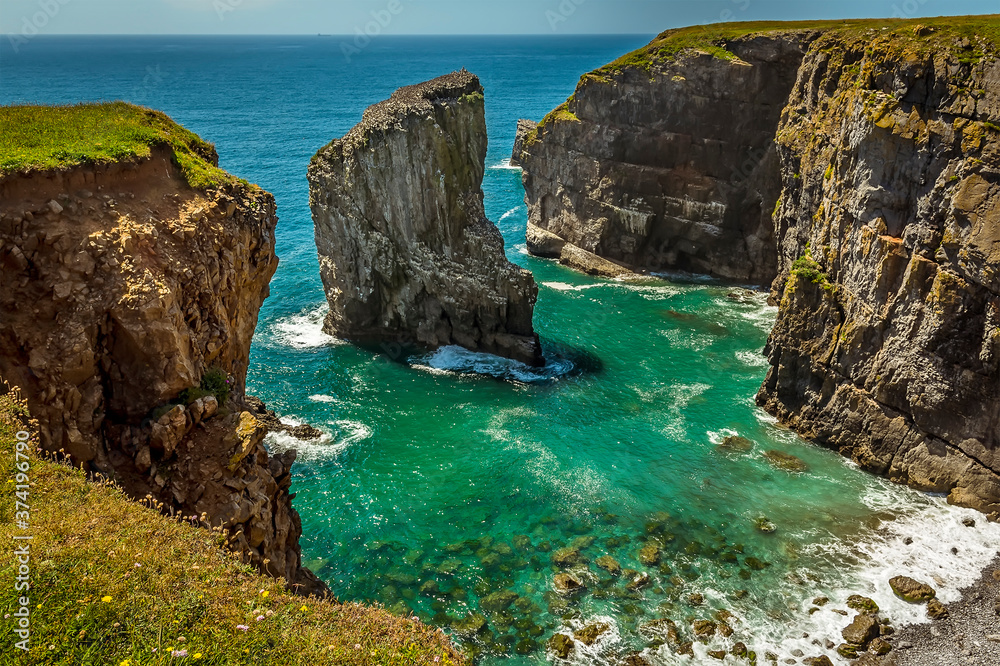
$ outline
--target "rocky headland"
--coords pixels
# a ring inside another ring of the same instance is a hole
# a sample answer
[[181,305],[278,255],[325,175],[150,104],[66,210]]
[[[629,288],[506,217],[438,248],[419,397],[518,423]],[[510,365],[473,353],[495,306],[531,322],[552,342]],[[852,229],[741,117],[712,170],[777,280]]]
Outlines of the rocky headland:
[[504,356],[535,365],[542,362],[540,344],[531,324],[537,289],[531,274],[506,260],[501,232],[485,217],[482,188],[487,144],[483,89],[477,77],[463,70],[425,83],[400,89],[388,99],[367,109],[360,124],[318,152],[309,168],[311,200],[321,272],[330,308],[325,328],[329,334],[361,342],[398,343],[432,348],[453,345]]
[[646,47],[582,78],[575,94],[523,140],[522,162],[529,210],[528,248],[537,255],[564,257],[569,246],[631,269],[691,271],[749,283],[770,284],[780,314],[766,350],[772,366],[757,399],[760,404],[802,435],[854,459],[866,469],[1000,518],[1000,183],[1000,64],[996,17],[791,24],[734,24],[667,31]]
[[[133,133],[105,138],[105,145],[146,135],[144,143],[127,146],[133,156],[109,160],[99,155],[79,163],[42,168],[8,169],[0,180],[0,376],[21,390],[38,425],[41,448],[96,474],[115,480],[132,498],[159,503],[166,512],[196,517],[203,525],[225,529],[232,547],[251,564],[302,592],[322,592],[326,586],[302,566],[298,541],[302,527],[288,492],[293,453],[271,458],[262,443],[267,430],[244,405],[249,351],[259,311],[278,263],[275,253],[275,201],[270,194],[218,170],[215,149],[158,113],[121,104],[52,109],[31,106],[11,111],[11,124],[45,122],[51,137],[73,132],[82,117],[108,117],[106,126]],[[101,137],[87,137],[98,148]]]

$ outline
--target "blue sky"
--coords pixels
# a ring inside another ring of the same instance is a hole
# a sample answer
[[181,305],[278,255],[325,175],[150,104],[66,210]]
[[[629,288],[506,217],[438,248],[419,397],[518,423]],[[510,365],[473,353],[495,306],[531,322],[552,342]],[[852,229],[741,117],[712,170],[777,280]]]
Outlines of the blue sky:
[[724,20],[795,19],[904,16],[908,17],[1000,13],[1000,0],[534,0],[1,0],[0,5],[0,33],[20,33],[37,29],[39,33],[110,34],[347,34],[366,29],[384,34],[519,34],[631,33],[652,34],[671,27]]

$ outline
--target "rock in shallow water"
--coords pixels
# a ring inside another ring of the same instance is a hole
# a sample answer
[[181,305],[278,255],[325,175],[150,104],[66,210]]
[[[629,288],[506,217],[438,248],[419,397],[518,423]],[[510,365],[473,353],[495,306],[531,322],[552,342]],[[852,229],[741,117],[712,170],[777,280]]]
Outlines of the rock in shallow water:
[[322,277],[330,307],[325,329],[328,333],[358,341],[410,344],[434,348],[453,345],[513,358],[533,365],[542,363],[540,346],[531,322],[538,289],[529,273],[506,260],[501,232],[484,215],[482,186],[487,144],[483,90],[477,77],[463,70],[419,85],[399,89],[390,99],[366,109],[362,123],[318,152],[309,168],[310,196]]
[[921,603],[929,600],[935,597],[936,593],[934,589],[928,585],[905,576],[897,576],[889,580],[890,586],[895,594],[905,601],[912,603]]

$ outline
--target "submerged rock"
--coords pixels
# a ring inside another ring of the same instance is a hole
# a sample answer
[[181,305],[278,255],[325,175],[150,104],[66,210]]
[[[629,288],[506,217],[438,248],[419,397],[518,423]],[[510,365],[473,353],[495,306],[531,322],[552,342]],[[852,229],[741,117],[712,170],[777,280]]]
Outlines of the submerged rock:
[[622,569],[618,561],[609,555],[599,557],[595,562],[596,565],[607,572],[611,575],[616,577],[620,575],[622,571]]
[[574,637],[589,647],[594,644],[600,636],[610,630],[610,625],[606,623],[590,623],[581,629],[574,632]]
[[571,637],[561,633],[557,633],[552,636],[547,644],[548,648],[560,659],[567,659],[575,644]]
[[787,453],[775,450],[770,450],[764,453],[764,457],[770,464],[778,469],[791,472],[804,472],[808,470],[808,465],[798,457]]
[[889,584],[896,596],[910,603],[921,603],[933,599],[936,595],[935,589],[926,584],[905,576],[898,576],[890,579]]
[[752,450],[754,445],[752,441],[742,436],[726,436],[718,446],[720,450],[737,453],[744,453]]
[[482,188],[487,144],[483,90],[477,77],[463,70],[425,83],[398,89],[390,99],[368,108],[360,125],[319,151],[309,167],[310,194],[321,274],[331,308],[324,327],[328,333],[357,341],[422,345],[431,348],[453,345],[504,356],[535,365],[542,363],[539,341],[531,325],[537,289],[531,274],[506,260],[501,232],[485,217]]
[[554,551],[551,556],[551,560],[554,565],[561,568],[566,568],[574,565],[580,562],[581,558],[580,552],[577,548],[567,547]]

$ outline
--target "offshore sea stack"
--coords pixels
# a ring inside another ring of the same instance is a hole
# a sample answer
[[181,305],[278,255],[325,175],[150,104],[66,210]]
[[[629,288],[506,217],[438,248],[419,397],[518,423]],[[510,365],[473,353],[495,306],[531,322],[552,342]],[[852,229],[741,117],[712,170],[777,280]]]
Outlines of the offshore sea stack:
[[[145,159],[4,176],[0,181],[0,378],[20,388],[38,425],[42,448],[68,456],[73,464],[114,479],[133,499],[153,498],[167,510],[225,528],[232,546],[248,562],[304,592],[320,592],[326,587],[300,564],[301,524],[288,492],[293,454],[270,458],[262,442],[267,430],[242,408],[251,340],[277,261],[275,254],[275,201],[269,193],[235,180],[213,189],[192,189],[180,174],[171,148],[159,146]],[[205,144],[193,146],[207,162],[216,163],[214,149]],[[204,390],[206,375],[214,378],[213,391]]]
[[389,99],[367,109],[361,122],[344,137],[319,150],[309,168],[312,207],[321,274],[331,309],[324,327],[329,334],[360,342],[396,343],[434,348],[449,345],[500,355],[535,365],[542,363],[539,341],[531,322],[538,289],[530,273],[507,261],[503,239],[497,227],[485,217],[482,186],[487,145],[483,89],[477,77],[464,70],[396,91]]
[[528,248],[568,243],[639,267],[690,270],[732,279],[769,282],[780,313],[766,350],[772,366],[756,400],[804,436],[850,456],[866,469],[923,490],[946,493],[950,501],[1000,518],[1000,67],[997,45],[968,19],[942,20],[926,25],[917,21],[857,22],[738,35],[703,27],[663,33],[648,47],[585,77],[569,103],[552,113],[524,143],[524,177],[531,214]]

